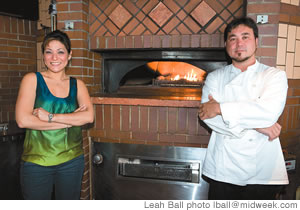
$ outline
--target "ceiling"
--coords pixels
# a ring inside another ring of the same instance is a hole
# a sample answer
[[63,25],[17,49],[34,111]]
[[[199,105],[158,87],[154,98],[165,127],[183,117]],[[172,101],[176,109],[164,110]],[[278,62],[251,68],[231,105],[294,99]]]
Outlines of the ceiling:
[[4,15],[16,17],[24,19],[34,20],[38,20],[39,16],[38,18],[39,11],[38,10],[38,0],[8,0],[4,2],[3,3],[0,7],[0,15]]

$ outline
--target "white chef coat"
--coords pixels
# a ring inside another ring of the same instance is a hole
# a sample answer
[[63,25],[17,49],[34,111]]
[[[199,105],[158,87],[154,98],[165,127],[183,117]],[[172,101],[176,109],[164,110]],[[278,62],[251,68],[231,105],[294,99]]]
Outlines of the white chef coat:
[[232,65],[214,71],[208,74],[202,91],[202,103],[207,102],[210,93],[215,100],[219,102],[222,114],[210,119],[203,120],[212,130],[212,131],[203,168],[203,174],[212,179],[219,181],[238,185],[257,184],[288,184],[288,179],[284,160],[279,138],[269,141],[267,136],[256,131],[254,128],[262,128],[269,127],[276,123],[284,108],[286,100],[288,86],[285,72],[275,68],[267,66],[256,61],[256,63],[243,72]]

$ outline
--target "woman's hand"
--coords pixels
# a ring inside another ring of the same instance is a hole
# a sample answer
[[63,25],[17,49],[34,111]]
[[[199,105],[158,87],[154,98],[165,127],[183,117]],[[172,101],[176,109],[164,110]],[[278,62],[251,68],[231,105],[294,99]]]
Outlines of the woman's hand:
[[[40,120],[48,122],[49,118],[49,115],[50,113],[44,109],[40,107],[41,108],[37,108],[33,110],[33,115],[40,119]],[[74,113],[83,111],[87,110],[87,109],[86,105],[82,105],[74,111]]]
[[48,117],[50,113],[44,109],[40,107],[41,108],[37,108],[33,110],[33,115],[40,119],[41,121],[45,121],[48,122],[49,118],[50,117]]
[[86,111],[87,109],[86,105],[84,104],[82,105],[74,111],[74,113],[82,111]]

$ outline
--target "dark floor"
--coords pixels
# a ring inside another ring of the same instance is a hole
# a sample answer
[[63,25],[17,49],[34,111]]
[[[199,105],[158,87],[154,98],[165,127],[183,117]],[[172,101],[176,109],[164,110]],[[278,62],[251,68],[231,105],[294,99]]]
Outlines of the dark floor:
[[286,186],[284,191],[282,195],[281,194],[281,199],[286,200],[294,200],[295,198],[297,187],[299,187],[300,185],[300,143],[297,144],[288,148],[286,148],[290,154],[296,155],[296,170],[288,173],[289,177],[289,185]]

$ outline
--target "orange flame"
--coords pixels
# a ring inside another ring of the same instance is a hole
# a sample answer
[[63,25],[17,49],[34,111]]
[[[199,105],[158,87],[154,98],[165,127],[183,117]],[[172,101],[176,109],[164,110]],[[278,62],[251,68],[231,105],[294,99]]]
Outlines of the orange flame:
[[202,79],[197,78],[197,74],[195,74],[193,69],[192,68],[191,72],[189,72],[182,77],[178,74],[174,77],[170,79],[173,81],[176,81],[182,79],[184,79],[188,81],[199,81]]
[[161,76],[160,75],[159,79],[168,79],[174,81],[184,79],[188,81],[202,81],[204,76],[207,73],[201,69],[194,66],[190,64],[182,62],[167,62],[161,61],[163,62],[153,61],[155,62],[151,62],[147,63],[148,67],[153,70],[156,71],[160,72]]

